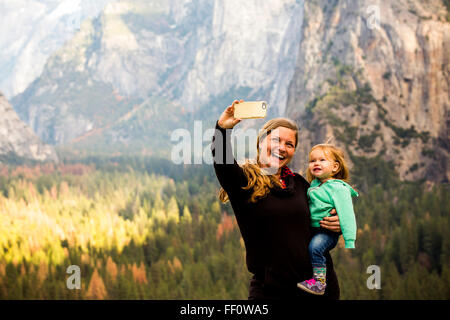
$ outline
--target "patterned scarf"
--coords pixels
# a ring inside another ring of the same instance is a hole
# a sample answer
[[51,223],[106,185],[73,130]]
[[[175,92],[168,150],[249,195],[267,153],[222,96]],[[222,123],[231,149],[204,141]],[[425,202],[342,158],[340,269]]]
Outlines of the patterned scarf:
[[286,187],[286,180],[287,176],[294,176],[294,174],[287,166],[283,166],[281,170],[280,177],[280,181],[283,189],[287,188]]

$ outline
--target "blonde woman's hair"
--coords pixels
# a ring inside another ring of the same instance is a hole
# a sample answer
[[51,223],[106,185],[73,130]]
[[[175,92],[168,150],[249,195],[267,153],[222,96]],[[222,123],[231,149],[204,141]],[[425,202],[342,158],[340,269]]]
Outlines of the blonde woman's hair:
[[[348,183],[349,181],[349,172],[347,164],[346,164],[343,151],[331,144],[325,143],[323,144],[319,144],[312,147],[309,153],[309,158],[313,150],[317,149],[321,149],[330,161],[331,160],[337,162],[339,165],[338,171],[332,175],[332,178],[339,179],[344,181]],[[307,177],[307,181],[310,182],[315,179],[308,168],[306,175]]]
[[[257,139],[257,154],[256,161],[247,159],[241,167],[247,179],[248,184],[241,189],[247,190],[251,189],[253,191],[250,197],[250,202],[256,202],[260,199],[265,197],[275,185],[281,187],[281,184],[278,178],[273,175],[267,175],[262,173],[261,168],[261,164],[259,160],[260,152],[260,143],[275,129],[279,127],[284,127],[295,131],[295,148],[297,147],[298,141],[298,127],[295,122],[289,119],[280,117],[272,119],[265,123],[259,133]],[[226,202],[229,200],[228,195],[222,187],[219,191],[219,198],[222,202]]]

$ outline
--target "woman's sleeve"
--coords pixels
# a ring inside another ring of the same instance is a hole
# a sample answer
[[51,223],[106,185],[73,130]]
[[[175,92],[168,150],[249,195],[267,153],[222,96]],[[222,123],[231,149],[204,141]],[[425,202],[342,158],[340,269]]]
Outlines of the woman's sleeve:
[[224,129],[219,126],[217,120],[215,130],[211,146],[213,161],[215,172],[220,184],[228,194],[241,190],[241,188],[247,185],[247,180],[243,171],[234,158],[232,151],[231,138],[232,129]]

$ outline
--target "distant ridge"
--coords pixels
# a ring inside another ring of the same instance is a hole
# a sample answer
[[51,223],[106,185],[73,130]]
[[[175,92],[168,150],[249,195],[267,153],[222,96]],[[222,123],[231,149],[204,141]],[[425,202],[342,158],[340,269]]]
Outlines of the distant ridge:
[[20,120],[18,116],[10,104],[1,91],[0,93],[0,162],[4,162],[4,158],[21,158],[42,161],[51,161],[58,162],[58,157],[53,147],[45,144],[40,140],[24,122]]

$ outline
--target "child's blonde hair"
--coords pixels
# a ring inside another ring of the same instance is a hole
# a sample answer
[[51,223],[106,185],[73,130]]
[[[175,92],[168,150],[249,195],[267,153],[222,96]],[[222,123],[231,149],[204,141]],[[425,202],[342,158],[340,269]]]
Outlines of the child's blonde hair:
[[[349,172],[347,164],[346,164],[343,151],[331,144],[325,143],[323,144],[319,144],[312,147],[309,153],[309,158],[313,150],[317,149],[321,149],[328,158],[330,160],[337,162],[339,165],[338,171],[334,174],[333,174],[332,178],[339,179],[344,181],[348,183],[349,181]],[[310,173],[312,172],[308,169],[306,174],[308,182],[310,182],[316,178]]]

